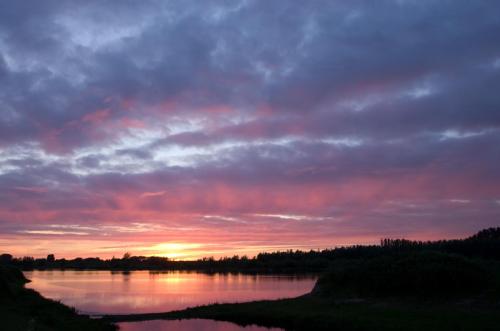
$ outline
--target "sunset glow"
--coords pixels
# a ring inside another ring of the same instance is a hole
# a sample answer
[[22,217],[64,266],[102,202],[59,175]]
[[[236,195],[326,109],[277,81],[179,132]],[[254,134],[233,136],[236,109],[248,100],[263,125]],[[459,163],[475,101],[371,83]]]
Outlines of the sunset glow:
[[346,245],[378,243],[384,237],[430,240],[464,237],[484,228],[500,225],[500,7],[492,2],[441,2],[430,5],[420,1],[347,2],[341,1],[239,1],[81,2],[76,11],[72,2],[18,1],[0,7],[0,253],[44,257],[53,252],[58,257],[122,257],[124,253],[192,260],[203,257],[252,256],[264,251],[322,249]]

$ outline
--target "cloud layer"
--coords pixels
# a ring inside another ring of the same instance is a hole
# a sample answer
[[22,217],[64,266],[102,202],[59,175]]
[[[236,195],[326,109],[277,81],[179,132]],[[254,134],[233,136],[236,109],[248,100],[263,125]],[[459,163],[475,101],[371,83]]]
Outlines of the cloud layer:
[[204,255],[252,254],[260,250],[324,248],[343,244],[375,242],[384,235],[426,239],[461,236],[482,228],[500,224],[500,80],[499,5],[485,1],[398,1],[316,1],[307,4],[295,1],[200,1],[39,2],[5,1],[0,4],[0,242],[0,250],[22,254],[43,255],[52,251],[68,256],[111,255],[130,250],[134,253],[192,257]]

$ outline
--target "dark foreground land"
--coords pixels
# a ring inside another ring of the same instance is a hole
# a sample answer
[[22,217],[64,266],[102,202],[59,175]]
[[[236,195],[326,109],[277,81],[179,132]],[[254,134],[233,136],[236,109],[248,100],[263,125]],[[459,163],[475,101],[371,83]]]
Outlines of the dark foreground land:
[[339,330],[343,331],[360,330],[434,330],[438,331],[454,330],[500,330],[500,264],[496,259],[473,258],[460,255],[428,250],[396,252],[383,256],[358,259],[339,259],[331,266],[330,270],[321,277],[310,294],[298,298],[270,301],[262,301],[234,304],[216,304],[167,313],[105,316],[104,320],[116,322],[123,321],[138,321],[156,319],[170,319],[203,318],[234,322],[241,325],[254,324],[271,327],[279,327],[289,330]]
[[24,288],[24,284],[29,282],[18,269],[0,266],[0,330],[7,331],[50,331],[55,330],[82,331],[86,330],[99,331],[110,331],[117,330],[116,326],[101,320],[93,320],[88,317],[79,315],[72,309],[58,302],[44,298],[36,292],[32,290]]
[[108,316],[107,320],[116,322],[149,320],[158,319],[176,319],[201,318],[232,322],[242,325],[255,324],[270,327],[278,327],[288,330],[326,330],[335,331],[368,330],[372,331],[381,330],[401,330],[418,331],[425,330],[434,331],[451,330],[455,331],[466,330],[499,330],[500,324],[499,310],[462,307],[458,304],[453,305],[429,303],[410,303],[394,301],[341,302],[309,296],[299,298],[270,301],[260,301],[236,304],[218,304],[187,309],[182,311],[166,313],[120,316]]
[[[25,289],[23,285],[27,282],[21,272],[11,266],[0,267],[0,330],[115,330],[113,322],[138,321],[157,319],[173,319],[204,318],[232,322],[242,325],[254,324],[271,327],[280,327],[287,330],[334,330],[345,331],[427,330],[452,331],[500,330],[500,228],[484,230],[467,239],[451,241],[429,242],[413,242],[402,240],[385,240],[378,246],[344,248],[318,253],[327,263],[324,272],[311,293],[298,298],[270,301],[262,301],[234,304],[217,304],[191,308],[180,311],[150,314],[108,315],[99,320],[77,315],[74,310],[54,301],[45,299],[34,291]],[[236,263],[261,263],[271,256],[273,262],[267,265],[277,265],[281,258],[288,260],[295,258],[299,271],[307,264],[307,258],[317,253],[286,252],[264,255],[250,262],[239,259]],[[294,265],[286,262],[287,268]],[[7,262],[16,262],[9,258]]]
[[167,313],[112,316],[105,316],[105,320],[116,322],[161,319],[203,318],[234,322],[241,325],[254,324],[271,327],[279,327],[289,330],[339,330],[343,331],[360,330],[454,330],[500,330],[499,272],[496,263],[483,263],[453,255],[430,253],[418,253],[361,262],[351,261],[340,262],[336,269],[321,278],[312,293],[298,298],[270,301],[262,301],[234,304],[216,304]]

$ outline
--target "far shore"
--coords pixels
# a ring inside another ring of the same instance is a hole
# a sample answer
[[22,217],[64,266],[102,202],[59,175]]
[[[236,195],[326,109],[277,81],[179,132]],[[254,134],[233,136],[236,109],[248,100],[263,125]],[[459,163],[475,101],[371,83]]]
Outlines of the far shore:
[[[202,270],[188,269],[183,272],[228,272],[245,273],[257,265],[274,274],[283,271],[296,275],[305,270],[310,271],[327,262],[311,293],[296,298],[206,305],[171,312],[93,316],[80,314],[61,304],[43,298],[35,292],[24,288],[26,280],[15,264],[31,261],[10,259],[2,274],[4,279],[0,284],[7,295],[6,302],[0,311],[5,320],[12,325],[35,323],[42,325],[61,325],[54,330],[88,330],[91,324],[95,330],[113,330],[118,322],[137,322],[151,320],[208,319],[231,322],[241,325],[257,325],[288,330],[391,331],[401,330],[412,331],[422,330],[431,331],[497,331],[500,323],[500,228],[491,228],[482,231],[466,239],[434,242],[417,242],[405,240],[384,240],[380,246],[357,246],[319,252],[287,252],[265,253],[253,259],[236,257],[216,261],[208,259],[195,262],[202,265],[214,267]],[[141,261],[146,264],[156,260],[148,258],[126,256],[109,263],[127,264],[128,268],[134,266],[133,261]],[[127,274],[135,269],[109,269],[109,271]],[[176,271],[169,269],[149,271],[160,273]],[[46,260],[55,267],[58,261],[52,258]],[[241,270],[233,270],[237,265],[244,266]],[[94,270],[77,268],[72,270]],[[167,259],[161,263],[171,263]],[[55,268],[42,270],[59,270]]]
[[317,297],[310,294],[299,297],[289,299],[258,301],[229,304],[215,304],[162,313],[111,315],[102,315],[102,320],[109,323],[136,322],[154,320],[207,319],[230,322],[243,326],[252,325],[281,328],[287,330],[339,330],[343,331],[366,330],[452,331],[461,330],[473,331],[480,330],[497,330],[500,322],[500,308],[491,306],[485,308],[480,302],[465,304],[458,302],[424,302],[393,299],[385,300],[354,300],[334,301],[330,299]]

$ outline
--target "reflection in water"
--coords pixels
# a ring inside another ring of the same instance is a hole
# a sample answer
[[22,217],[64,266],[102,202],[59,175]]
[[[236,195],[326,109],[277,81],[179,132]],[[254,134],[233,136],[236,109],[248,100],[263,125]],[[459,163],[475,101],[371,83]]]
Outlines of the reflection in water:
[[314,285],[316,277],[310,276],[247,275],[237,274],[208,274],[192,272],[153,272],[145,271],[121,272],[99,271],[34,271],[25,273],[26,277],[32,280],[27,286],[36,290],[46,297],[58,300],[85,313],[98,314],[115,314],[161,312],[182,309],[199,305],[221,302],[239,302],[266,299],[273,299],[298,296],[309,292]]
[[251,325],[252,326],[242,327],[232,323],[198,319],[190,319],[192,320],[156,321],[137,322],[129,323],[119,323],[120,331],[142,331],[151,330],[164,331],[168,330],[199,331],[279,331],[282,329],[272,328],[268,328]]

